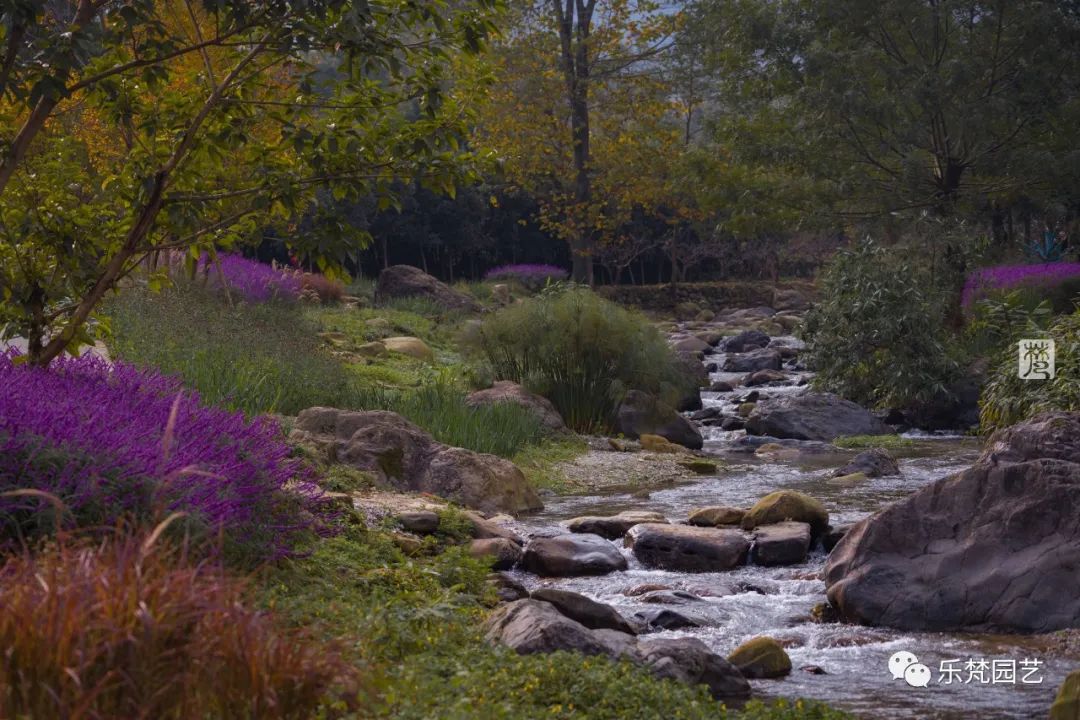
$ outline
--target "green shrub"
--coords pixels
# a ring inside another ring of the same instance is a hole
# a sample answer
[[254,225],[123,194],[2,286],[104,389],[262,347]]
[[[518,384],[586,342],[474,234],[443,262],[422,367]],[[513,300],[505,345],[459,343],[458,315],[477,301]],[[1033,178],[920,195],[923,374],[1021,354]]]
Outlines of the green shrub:
[[959,366],[949,348],[950,339],[945,320],[947,298],[936,289],[927,270],[911,262],[905,250],[885,249],[868,240],[838,254],[823,274],[821,301],[807,315],[804,327],[808,363],[818,371],[815,385],[867,406],[903,408],[949,394],[945,387],[957,377]]
[[641,315],[604,300],[588,289],[572,286],[557,286],[521,303],[500,310],[469,329],[463,342],[489,365],[495,378],[516,381],[551,400],[571,428],[584,432],[610,428],[616,408],[628,389],[639,389],[675,402],[689,382],[661,334]]
[[1018,376],[1018,350],[1016,344],[1010,344],[999,353],[996,364],[980,398],[980,427],[985,432],[1012,425],[1042,412],[1054,410],[1080,411],[1080,309],[1072,314],[1060,317],[1054,321],[1046,332],[1033,333],[1030,337],[1049,337],[1054,339],[1056,354],[1056,377],[1050,380],[1024,380]]
[[1044,330],[1052,317],[1052,303],[1042,298],[1038,292],[1030,288],[1019,288],[1009,291],[997,291],[974,304],[966,331],[969,351],[976,356],[997,355],[1006,347],[1023,337],[1030,337]]

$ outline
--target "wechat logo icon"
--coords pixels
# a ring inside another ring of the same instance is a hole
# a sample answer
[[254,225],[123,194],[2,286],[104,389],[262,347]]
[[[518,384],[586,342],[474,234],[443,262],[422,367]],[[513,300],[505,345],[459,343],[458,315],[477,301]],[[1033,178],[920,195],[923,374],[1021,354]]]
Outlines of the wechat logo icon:
[[923,688],[927,687],[931,679],[931,672],[928,666],[920,663],[914,654],[906,651],[900,651],[893,654],[888,661],[888,667],[893,680],[902,679],[910,686]]

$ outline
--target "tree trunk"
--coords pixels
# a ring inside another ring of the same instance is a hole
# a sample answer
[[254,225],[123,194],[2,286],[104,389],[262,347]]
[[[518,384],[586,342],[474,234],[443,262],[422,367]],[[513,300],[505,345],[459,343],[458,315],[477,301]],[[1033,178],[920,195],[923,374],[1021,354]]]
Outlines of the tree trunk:
[[[561,68],[563,72],[571,116],[571,134],[573,145],[574,177],[574,203],[582,211],[591,203],[591,179],[589,174],[590,154],[590,137],[589,92],[590,70],[589,37],[596,0],[565,0],[565,7],[560,0],[551,0],[559,32],[561,47]],[[572,280],[593,285],[592,242],[591,232],[579,229],[569,243],[572,256]]]

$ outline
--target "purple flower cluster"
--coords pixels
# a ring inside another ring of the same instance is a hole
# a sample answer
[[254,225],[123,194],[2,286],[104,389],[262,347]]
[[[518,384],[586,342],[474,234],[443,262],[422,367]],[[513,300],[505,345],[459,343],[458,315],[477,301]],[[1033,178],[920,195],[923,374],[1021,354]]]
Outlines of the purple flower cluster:
[[282,299],[295,300],[300,296],[302,289],[302,274],[288,269],[278,268],[247,258],[235,253],[217,253],[222,272],[219,276],[216,264],[205,254],[200,263],[200,270],[207,272],[211,283],[218,284],[222,274],[230,290],[238,293],[249,302],[265,302],[272,299]]
[[[296,534],[314,527],[311,513],[321,502],[308,466],[293,458],[275,422],[267,416],[248,421],[242,414],[202,405],[196,393],[183,390],[178,379],[122,363],[111,364],[96,357],[57,360],[48,370],[15,363],[9,353],[0,355],[0,480],[0,492],[31,488],[55,494],[80,522],[110,526],[123,516],[147,517],[155,513],[185,511],[193,525],[240,543],[264,556],[285,556]],[[26,516],[42,506],[39,497],[0,497],[0,517]]]
[[962,305],[968,307],[991,292],[999,290],[1005,290],[1021,287],[1050,288],[1072,278],[1080,278],[1080,263],[1070,263],[1057,262],[1041,264],[998,266],[980,269],[969,276],[965,284],[962,295]]
[[556,266],[541,264],[515,264],[500,266],[489,270],[485,275],[485,280],[516,280],[528,286],[539,286],[545,284],[549,279],[554,281],[565,280],[568,276],[568,272]]

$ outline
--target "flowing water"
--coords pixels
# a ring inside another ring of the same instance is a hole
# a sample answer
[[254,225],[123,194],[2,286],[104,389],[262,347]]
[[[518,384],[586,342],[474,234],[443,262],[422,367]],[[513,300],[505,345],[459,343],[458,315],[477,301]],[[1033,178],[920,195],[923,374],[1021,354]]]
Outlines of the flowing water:
[[[825,599],[825,585],[818,577],[826,556],[819,547],[803,565],[784,567],[745,567],[721,573],[684,573],[645,569],[625,549],[629,570],[600,577],[545,579],[519,572],[515,576],[528,587],[551,586],[575,591],[613,606],[626,616],[656,606],[622,594],[633,586],[656,583],[692,592],[703,599],[670,608],[698,620],[704,627],[657,633],[663,637],[694,636],[724,656],[743,641],[767,634],[786,646],[794,671],[785,679],[751,681],[756,697],[803,697],[823,700],[864,718],[1045,718],[1057,689],[1067,673],[1080,665],[1080,657],[1063,657],[1052,638],[938,633],[917,633],[813,621],[810,610]],[[712,505],[748,507],[763,495],[788,487],[818,498],[829,509],[832,525],[854,522],[933,481],[970,465],[980,451],[976,440],[957,436],[917,436],[915,446],[900,453],[901,476],[869,479],[854,486],[837,484],[828,476],[852,454],[820,454],[789,461],[759,459],[738,440],[744,433],[705,428],[706,451],[730,464],[722,474],[653,491],[647,499],[626,494],[563,496],[546,500],[547,507],[520,529],[529,534],[565,533],[559,522],[581,515],[606,515],[629,509],[662,511],[672,522],[684,521],[693,508]],[[891,676],[886,665],[893,652],[910,651],[934,672],[929,687],[917,688]],[[974,675],[964,667],[968,660],[995,662],[1004,673],[995,683],[989,673],[983,683],[976,665]],[[704,405],[731,408],[733,394],[705,393]],[[761,396],[804,391],[797,387],[759,388]],[[1039,660],[1037,670],[1022,683],[1027,660]],[[942,674],[942,663],[961,672]],[[1016,667],[1015,683],[1009,681],[1008,668]],[[728,377],[714,372],[713,380]],[[802,669],[811,666],[825,674]]]

